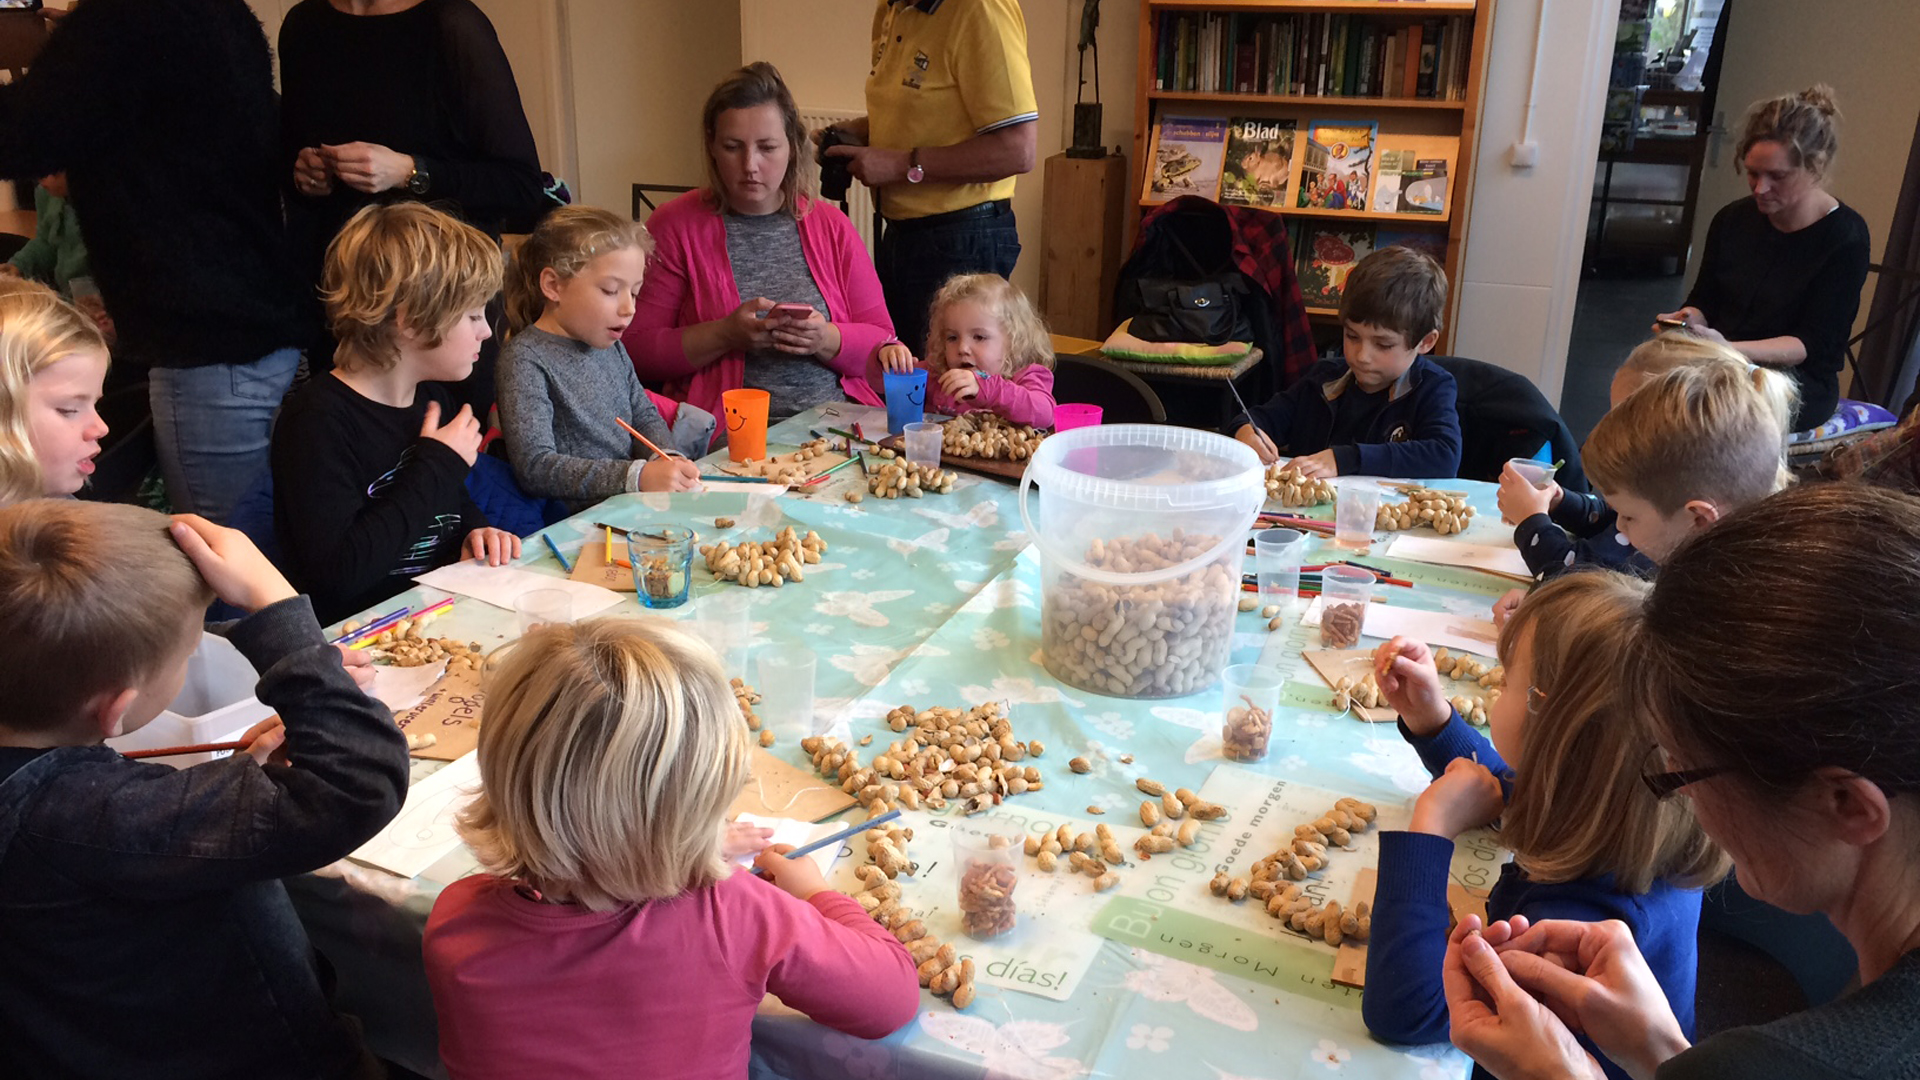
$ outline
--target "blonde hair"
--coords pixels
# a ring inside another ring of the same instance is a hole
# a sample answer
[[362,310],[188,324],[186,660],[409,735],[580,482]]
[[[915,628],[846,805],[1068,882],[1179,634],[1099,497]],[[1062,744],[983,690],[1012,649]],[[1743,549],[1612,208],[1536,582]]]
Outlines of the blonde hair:
[[1824,177],[1838,151],[1837,126],[1840,116],[1832,88],[1822,82],[1796,94],[1784,95],[1755,103],[1747,114],[1735,157],[1736,164],[1743,170],[1746,156],[1755,144],[1765,141],[1777,142],[1785,148],[1793,165],[1804,168],[1817,179]]
[[38,498],[0,509],[0,626],[0,700],[8,703],[4,727],[25,732],[52,730],[74,719],[99,695],[121,692],[158,673],[166,663],[183,655],[197,637],[199,620],[213,593],[169,534],[170,519],[154,511],[130,505]]
[[1711,500],[1724,512],[1759,500],[1784,488],[1791,479],[1785,468],[1784,448],[1798,389],[1782,374],[1735,358],[1707,356],[1650,379],[1598,422],[1582,449],[1583,464],[1593,485],[1604,494],[1625,492],[1644,499],[1662,514],[1673,514],[1694,499]]
[[1499,653],[1508,660],[1523,640],[1529,641],[1531,687],[1508,686],[1503,693],[1528,695],[1529,707],[1510,800],[1502,821],[1501,837],[1514,851],[1516,862],[1534,881],[1548,883],[1610,875],[1620,893],[1642,894],[1657,880],[1670,878],[1693,887],[1724,877],[1728,860],[1700,828],[1685,800],[1658,800],[1640,779],[1654,743],[1651,725],[1620,687],[1649,587],[1644,581],[1605,571],[1581,571],[1563,575],[1529,595],[1500,633]]
[[705,196],[710,206],[722,213],[731,211],[726,191],[713,158],[712,146],[720,113],[774,104],[781,116],[783,129],[789,145],[790,158],[781,183],[782,202],[781,211],[797,219],[802,216],[801,196],[811,194],[807,131],[788,88],[774,64],[759,60],[736,70],[715,87],[704,104],[702,113],[703,147],[708,184]]
[[541,627],[522,637],[487,676],[486,718],[477,746],[484,791],[459,818],[459,832],[492,873],[526,882],[541,892],[600,911],[713,885],[729,872],[718,843],[726,811],[749,777],[747,728],[716,656],[709,648],[665,620],[601,620]]
[[636,247],[644,258],[653,251],[653,239],[643,225],[603,209],[583,206],[564,206],[551,211],[514,254],[508,269],[505,288],[505,311],[510,331],[517,332],[539,320],[548,302],[541,286],[542,271],[552,269],[563,281],[581,273],[597,256]]
[[483,306],[501,290],[503,257],[498,245],[483,232],[423,203],[405,201],[367,206],[353,216],[327,247],[321,290],[331,330],[338,343],[336,362],[343,368],[367,367],[388,371],[399,361],[399,317],[403,310],[410,327],[429,348],[436,347],[466,313]]
[[1003,373],[1010,378],[1036,362],[1052,370],[1054,361],[1051,338],[1044,323],[1022,292],[1005,278],[988,272],[950,277],[932,300],[925,359],[929,369],[937,374],[947,369],[944,333],[944,314],[951,305],[962,302],[972,302],[981,305],[997,323],[1007,339],[1007,370]]
[[45,476],[32,447],[29,411],[30,383],[42,370],[71,355],[91,351],[106,355],[108,347],[95,322],[46,286],[31,281],[0,279],[0,506],[46,495]]

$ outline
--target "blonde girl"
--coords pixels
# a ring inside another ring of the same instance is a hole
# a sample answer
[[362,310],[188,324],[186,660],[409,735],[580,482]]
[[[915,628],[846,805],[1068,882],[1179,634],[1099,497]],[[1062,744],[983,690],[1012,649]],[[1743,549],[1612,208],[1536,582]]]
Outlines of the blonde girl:
[[0,280],[0,507],[35,497],[73,495],[86,485],[108,429],[96,410],[108,368],[108,347],[95,322],[44,285],[20,280]]
[[[1388,702],[1402,717],[1402,732],[1435,779],[1417,800],[1407,830],[1382,832],[1363,1014],[1370,1032],[1393,1043],[1432,1043],[1449,1037],[1442,971],[1449,919],[1446,894],[1455,839],[1461,832],[1500,820],[1500,841],[1515,853],[1487,898],[1488,921],[1507,920],[1517,933],[1539,918],[1624,922],[1630,927],[1684,1030],[1692,1032],[1700,888],[1724,875],[1728,863],[1695,822],[1684,800],[1661,801],[1641,780],[1655,741],[1650,726],[1619,689],[1648,585],[1604,570],[1565,575],[1539,589],[1503,628],[1498,645],[1506,686],[1489,707],[1490,741],[1453,711],[1426,644],[1397,637],[1375,652],[1376,675]],[[1626,1072],[1603,1059],[1608,1076],[1624,1079]]]
[[[621,337],[632,319],[653,240],[644,227],[603,209],[565,206],[549,214],[515,254],[504,289],[511,337],[501,354],[496,376],[501,425],[518,482],[530,495],[563,500],[576,511],[622,492],[695,490],[699,472],[687,456],[705,453],[715,425],[712,415],[681,406],[671,427],[638,379]],[[626,433],[617,421],[626,421],[663,450],[690,443],[675,456],[660,457]]]
[[[929,371],[928,410],[952,416],[983,409],[1014,423],[1049,429],[1053,423],[1053,354],[1049,332],[1025,296],[1006,279],[991,273],[954,276],[940,289],[932,303],[924,366]],[[908,346],[892,341],[880,347],[875,361],[885,371],[906,372],[916,367]],[[869,380],[878,385],[879,373]]]
[[827,888],[815,863],[769,848],[755,861],[766,879],[730,867],[723,855],[724,814],[748,778],[749,734],[713,651],[667,621],[609,619],[539,628],[519,640],[488,675],[487,719],[478,747],[483,792],[460,818],[460,831],[489,872],[456,882],[439,896],[426,928],[424,955],[439,1021],[441,1055],[455,1079],[557,1075],[588,1079],[630,1076],[642,1055],[649,1075],[704,1078],[746,1075],[754,1011],[768,991],[821,1023],[855,1036],[878,1039],[910,1020],[919,1005],[918,979],[906,949],[849,898]]

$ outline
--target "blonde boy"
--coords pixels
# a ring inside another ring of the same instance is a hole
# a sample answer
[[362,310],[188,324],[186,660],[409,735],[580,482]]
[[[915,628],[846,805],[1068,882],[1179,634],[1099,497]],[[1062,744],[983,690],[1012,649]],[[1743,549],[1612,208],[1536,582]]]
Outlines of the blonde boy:
[[[93,1077],[308,1076],[335,1078],[381,1075],[353,1024],[332,1012],[307,939],[278,879],[324,866],[350,852],[397,814],[409,776],[405,743],[386,710],[357,689],[304,601],[243,535],[190,515],[173,518],[123,505],[37,499],[0,510],[0,730],[0,1005],[9,1035],[0,1045],[0,1075]],[[177,695],[199,638],[202,613],[214,595],[252,614],[232,626],[229,639],[263,675],[255,692],[281,719],[254,727],[248,752],[183,770],[125,759],[102,742],[146,725]],[[218,1037],[186,1038],[211,1018],[219,1017]],[[259,764],[284,744],[294,765]]]
[[331,623],[407,589],[413,576],[466,557],[499,565],[519,555],[519,538],[490,526],[463,486],[483,440],[480,422],[467,407],[443,422],[449,399],[438,383],[463,381],[471,373],[482,343],[491,336],[484,305],[502,288],[501,251],[484,233],[424,204],[403,202],[367,207],[353,217],[329,247],[321,286],[337,348],[333,372],[313,379],[286,403],[274,432],[272,452],[276,528],[295,584],[311,595],[321,621]]

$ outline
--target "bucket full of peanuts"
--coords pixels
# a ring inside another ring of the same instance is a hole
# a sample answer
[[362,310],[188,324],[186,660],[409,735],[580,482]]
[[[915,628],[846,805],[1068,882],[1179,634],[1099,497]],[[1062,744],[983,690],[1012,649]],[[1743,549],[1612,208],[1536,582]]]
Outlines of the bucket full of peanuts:
[[[1246,538],[1265,495],[1263,472],[1252,448],[1224,436],[1192,429],[1158,425],[1109,425],[1059,432],[1040,443],[1022,479],[1019,504],[1022,519],[1042,561],[1042,653],[1048,670],[1063,682],[1086,691],[1127,698],[1174,698],[1206,690],[1218,681],[1230,655]],[[1037,528],[1028,506],[1035,485],[1041,490]]]

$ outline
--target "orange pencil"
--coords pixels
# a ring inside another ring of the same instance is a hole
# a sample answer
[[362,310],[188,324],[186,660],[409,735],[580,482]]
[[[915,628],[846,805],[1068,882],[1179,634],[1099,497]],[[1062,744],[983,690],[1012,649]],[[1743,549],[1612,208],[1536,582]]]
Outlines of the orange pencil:
[[658,456],[664,458],[672,458],[680,455],[669,453],[658,446],[621,418],[616,417],[616,422],[628,433]]

